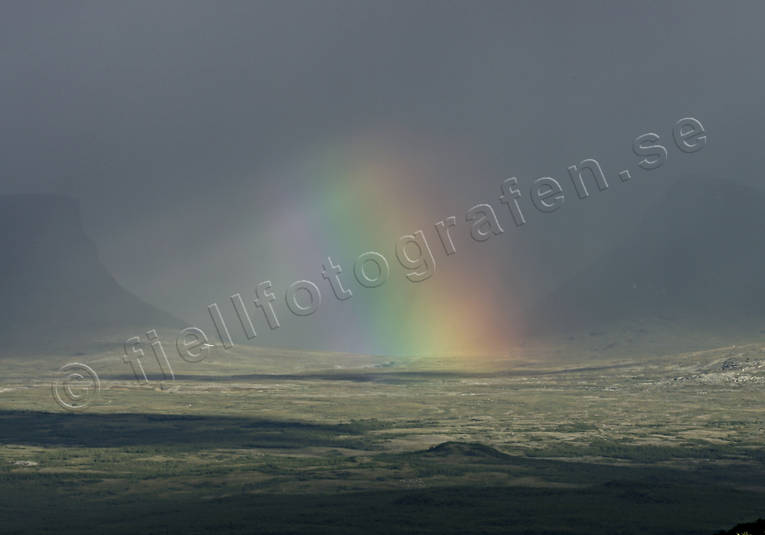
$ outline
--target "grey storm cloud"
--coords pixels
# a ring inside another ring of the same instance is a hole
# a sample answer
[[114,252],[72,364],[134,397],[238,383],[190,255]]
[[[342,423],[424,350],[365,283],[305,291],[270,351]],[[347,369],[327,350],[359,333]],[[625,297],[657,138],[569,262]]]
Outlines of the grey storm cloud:
[[[671,166],[579,203],[574,199],[556,215],[535,215],[523,231],[482,252],[481,263],[505,281],[507,296],[543,296],[612,247],[640,222],[648,207],[661,203],[676,181],[692,176],[731,178],[760,189],[764,71],[760,68],[765,39],[760,26],[765,9],[760,3],[667,2],[187,2],[157,2],[4,2],[0,21],[0,193],[58,193],[79,199],[86,231],[99,248],[102,261],[125,287],[152,304],[192,323],[205,318],[207,305],[279,274],[280,258],[258,256],[262,234],[251,231],[269,227],[269,217],[316,177],[275,174],[300,155],[329,140],[351,140],[365,132],[387,129],[404,131],[421,140],[448,140],[472,155],[476,172],[467,176],[409,177],[416,186],[437,188],[448,207],[401,223],[409,232],[438,217],[458,215],[477,202],[491,202],[498,210],[501,181],[515,175],[526,189],[534,178],[549,175],[565,181],[567,166],[594,156],[615,176],[638,134],[656,131],[667,137],[680,117],[699,117],[711,136],[705,157],[674,158]],[[315,327],[274,336],[274,342],[339,349],[332,327],[318,319]],[[449,170],[448,153],[437,167]],[[317,279],[320,267],[306,261]]]

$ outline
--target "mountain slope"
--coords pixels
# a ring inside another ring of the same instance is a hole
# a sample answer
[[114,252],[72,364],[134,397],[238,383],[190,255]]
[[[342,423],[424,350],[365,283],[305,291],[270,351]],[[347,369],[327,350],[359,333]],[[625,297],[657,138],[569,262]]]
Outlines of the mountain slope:
[[0,332],[5,350],[0,350],[0,357],[9,352],[34,352],[61,347],[74,347],[128,328],[158,328],[181,325],[178,320],[144,302],[120,286],[101,263],[95,246],[83,232],[77,201],[64,197],[51,195],[13,195],[0,197],[0,252],[0,297],[4,305],[0,309]]
[[759,191],[728,180],[685,179],[671,187],[664,202],[650,211],[639,227],[616,249],[573,277],[527,313],[527,332],[532,335],[588,329],[600,330],[611,324],[640,320],[677,320],[700,326],[723,326],[739,321],[749,322],[765,316],[765,249],[762,242],[765,229],[765,195]]

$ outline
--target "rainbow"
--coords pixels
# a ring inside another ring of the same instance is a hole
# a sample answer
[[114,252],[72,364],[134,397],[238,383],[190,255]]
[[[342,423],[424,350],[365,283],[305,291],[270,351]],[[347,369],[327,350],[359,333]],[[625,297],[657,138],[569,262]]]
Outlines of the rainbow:
[[[263,258],[270,259],[271,266],[259,266],[259,276],[268,276],[281,291],[293,280],[310,279],[322,289],[322,303],[320,313],[308,318],[296,318],[282,312],[281,341],[297,330],[312,332],[320,332],[322,343],[331,335],[332,346],[311,348],[384,355],[423,357],[456,356],[473,358],[505,356],[512,341],[495,285],[502,282],[484,264],[479,270],[470,261],[483,245],[466,238],[465,210],[471,205],[460,207],[449,196],[448,188],[427,187],[440,181],[437,152],[432,146],[414,143],[397,131],[321,146],[295,158],[289,165],[273,170],[269,182],[279,184],[288,191],[280,191],[278,206],[271,207],[256,241]],[[431,278],[419,283],[408,282],[394,252],[398,237],[423,229],[436,261],[437,270]],[[363,288],[353,277],[353,261],[365,251],[377,251],[387,258],[391,272],[387,283],[377,288]],[[320,275],[328,256],[343,268],[343,284],[354,293],[350,300],[337,300],[328,283]],[[435,222],[452,215],[458,217],[454,232],[458,252],[448,257],[435,230]],[[259,341],[267,345],[267,330]],[[449,151],[449,160],[454,161],[455,151]],[[301,184],[301,188],[289,189],[291,184]]]

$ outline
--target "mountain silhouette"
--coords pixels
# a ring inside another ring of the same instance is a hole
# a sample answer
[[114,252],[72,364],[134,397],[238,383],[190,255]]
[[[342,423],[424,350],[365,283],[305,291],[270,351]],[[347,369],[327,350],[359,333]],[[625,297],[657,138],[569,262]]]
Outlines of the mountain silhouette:
[[178,320],[146,303],[120,286],[100,261],[96,247],[83,230],[78,202],[70,198],[53,195],[0,195],[0,252],[0,295],[3,305],[0,309],[0,333],[4,350],[0,354],[48,351],[56,349],[84,347],[97,340],[127,329],[173,327],[181,325]]
[[705,326],[728,325],[737,321],[750,322],[765,315],[765,250],[762,245],[765,228],[765,195],[760,191],[731,180],[693,179],[681,179],[669,189],[665,200],[649,212],[637,229],[616,248],[571,278],[530,310],[526,316],[526,332],[532,335],[581,329],[603,329],[607,324],[638,319],[667,318]]

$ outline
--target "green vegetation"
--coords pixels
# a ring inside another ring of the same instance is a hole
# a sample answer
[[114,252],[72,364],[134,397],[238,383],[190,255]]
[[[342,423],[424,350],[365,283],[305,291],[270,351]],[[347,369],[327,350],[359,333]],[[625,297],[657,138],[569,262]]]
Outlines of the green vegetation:
[[[698,372],[721,358],[716,352],[676,356],[647,364],[593,367],[565,373],[554,369],[507,373],[495,370],[465,372],[386,368],[362,373],[315,371],[263,374],[249,381],[238,377],[248,369],[236,361],[225,363],[225,376],[180,379],[169,388],[140,387],[123,379],[105,379],[102,395],[85,413],[73,414],[57,410],[47,385],[13,373],[0,383],[0,511],[4,533],[152,533],[367,534],[562,533],[709,534],[747,518],[762,517],[765,500],[765,452],[762,383],[713,381]],[[760,535],[755,525],[745,525],[738,530]],[[680,375],[698,380],[674,381]]]

